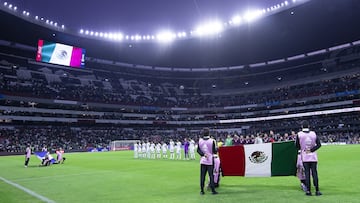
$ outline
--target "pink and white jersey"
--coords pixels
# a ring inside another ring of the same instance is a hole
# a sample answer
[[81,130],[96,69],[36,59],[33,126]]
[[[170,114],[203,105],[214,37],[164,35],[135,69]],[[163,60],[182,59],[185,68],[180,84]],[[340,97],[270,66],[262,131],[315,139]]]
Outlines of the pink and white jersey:
[[301,155],[302,154],[298,154],[297,162],[296,167],[297,165],[297,173],[296,173],[299,180],[305,180],[305,173],[302,160]]
[[56,151],[57,157],[57,161],[61,161],[62,160],[63,152],[61,151]]
[[310,152],[310,149],[316,146],[316,139],[317,137],[315,132],[313,131],[300,131],[298,134],[300,147],[301,153],[301,157],[303,162],[316,162],[318,161],[318,157],[316,152]]
[[218,156],[214,156],[214,173],[213,171],[214,177],[214,182],[217,183],[218,183],[219,179],[220,169],[220,158]]
[[26,156],[25,154],[26,158],[30,158],[31,156],[31,149],[32,148],[28,147],[26,149]]
[[205,140],[201,138],[199,141],[199,146],[200,150],[207,156],[202,156],[200,160],[200,164],[209,165],[213,165],[213,148],[214,140],[211,138]]

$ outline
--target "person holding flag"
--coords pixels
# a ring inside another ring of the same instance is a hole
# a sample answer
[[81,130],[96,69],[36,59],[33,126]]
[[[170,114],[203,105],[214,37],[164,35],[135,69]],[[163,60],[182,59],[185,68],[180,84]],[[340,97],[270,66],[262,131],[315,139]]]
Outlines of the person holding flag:
[[200,186],[201,190],[199,194],[204,195],[204,189],[206,173],[208,173],[210,181],[210,189],[212,190],[212,194],[217,194],[219,193],[215,191],[214,180],[214,173],[213,175],[214,167],[214,159],[213,155],[217,153],[216,142],[211,138],[210,137],[210,133],[208,128],[204,128],[203,131],[203,137],[199,139],[197,151],[200,156],[201,156],[200,161]]
[[[221,170],[220,163],[220,159],[218,155],[216,154],[214,154],[214,168],[213,172],[214,180],[214,187],[217,188],[219,187],[220,179]],[[210,182],[207,187],[209,190],[210,188]]]
[[214,186],[215,188],[219,187],[220,180],[221,168],[220,163],[221,165],[220,160],[220,159],[217,154],[214,154]]
[[302,160],[300,150],[298,153],[297,162],[296,166],[297,170],[296,174],[298,178],[300,181],[300,185],[301,189],[305,192],[307,191],[305,177],[305,171]]
[[61,164],[59,163],[63,164],[66,159],[64,156],[63,158],[64,150],[61,149],[63,148],[59,148],[58,152],[57,150],[56,152],[57,156],[56,163]]
[[302,131],[298,132],[298,134],[296,138],[296,146],[300,152],[301,157],[305,171],[306,195],[310,196],[312,195],[311,191],[310,174],[312,175],[313,179],[313,183],[315,187],[316,191],[316,196],[319,196],[323,194],[319,191],[318,177],[317,166],[318,161],[318,157],[316,152],[321,146],[320,140],[314,131],[310,131],[309,127],[310,127],[309,123],[305,121],[302,126]]
[[49,166],[51,164],[56,163],[56,161],[52,156],[50,153],[51,152],[43,151],[38,151],[40,152],[35,152],[35,155],[41,160],[41,164],[38,166]]

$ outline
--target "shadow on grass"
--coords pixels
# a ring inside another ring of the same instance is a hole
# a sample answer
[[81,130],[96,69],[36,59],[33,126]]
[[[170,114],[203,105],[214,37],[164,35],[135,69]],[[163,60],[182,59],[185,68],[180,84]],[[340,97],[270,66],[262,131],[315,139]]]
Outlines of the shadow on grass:
[[[298,192],[303,193],[303,192],[300,187],[300,185],[301,184],[292,186],[286,185],[280,185],[270,184],[272,185],[267,184],[262,185],[256,184],[246,185],[224,184],[219,187],[220,189],[221,187],[221,193],[227,194],[240,193],[238,192],[245,193],[263,193],[263,191],[279,191]],[[356,191],[349,191],[348,189],[344,188],[334,185],[327,185],[323,187],[320,187],[320,191],[324,194],[323,195],[329,196],[350,195],[350,196],[354,195],[358,195],[360,194]],[[311,189],[314,194],[315,191],[315,187],[312,186]]]

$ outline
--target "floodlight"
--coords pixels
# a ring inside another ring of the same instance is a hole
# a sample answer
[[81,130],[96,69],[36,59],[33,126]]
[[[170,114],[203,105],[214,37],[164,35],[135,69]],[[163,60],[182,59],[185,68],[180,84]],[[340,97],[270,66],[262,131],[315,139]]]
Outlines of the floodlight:
[[88,35],[89,33],[88,29],[87,31],[86,29],[85,34]]
[[4,6],[7,6],[8,3],[6,2],[4,2]]
[[84,32],[84,30],[82,29],[80,29],[80,34],[83,34]]
[[198,36],[208,35],[212,35],[217,34],[223,31],[223,25],[222,23],[218,21],[213,21],[215,22],[209,22],[199,26],[195,29],[195,34],[200,35]]
[[241,24],[242,20],[242,18],[238,15],[234,16],[231,20],[231,21],[234,25],[238,25]]
[[159,32],[156,36],[157,40],[161,42],[169,42],[173,41],[176,37],[176,36],[173,32],[169,31],[163,31]]
[[252,11],[247,11],[244,15],[243,17],[245,21],[250,22],[254,21],[255,20],[261,16],[262,14],[263,13],[259,10],[256,10]]
[[122,33],[116,33],[115,35],[115,39],[120,41],[123,40],[124,36]]
[[187,36],[186,32],[178,32],[177,35],[178,38],[183,38]]

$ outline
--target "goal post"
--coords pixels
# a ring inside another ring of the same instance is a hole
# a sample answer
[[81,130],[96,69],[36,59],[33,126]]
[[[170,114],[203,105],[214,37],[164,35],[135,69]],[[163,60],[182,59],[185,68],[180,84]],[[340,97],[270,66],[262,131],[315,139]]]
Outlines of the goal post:
[[111,141],[109,145],[110,147],[110,151],[114,151],[129,150],[133,150],[134,148],[134,144],[140,142],[140,140],[113,140],[115,141]]

